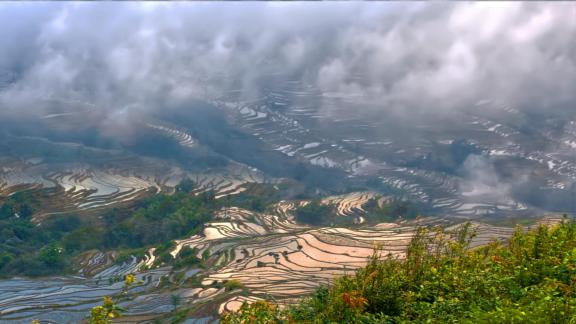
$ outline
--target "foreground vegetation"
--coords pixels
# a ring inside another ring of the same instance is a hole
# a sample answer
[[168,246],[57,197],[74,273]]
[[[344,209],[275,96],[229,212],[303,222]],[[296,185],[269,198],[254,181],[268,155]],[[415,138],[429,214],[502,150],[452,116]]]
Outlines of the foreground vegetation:
[[453,323],[576,323],[576,222],[565,221],[560,225],[550,228],[542,226],[526,234],[519,227],[507,243],[494,242],[486,246],[470,249],[469,245],[474,235],[468,224],[455,232],[449,233],[438,229],[419,229],[408,248],[406,258],[400,259],[375,254],[366,267],[359,270],[355,275],[338,278],[330,288],[325,287],[317,290],[314,295],[301,301],[299,305],[281,308],[266,300],[243,306],[238,312],[225,314],[222,323],[402,323],[406,322]]

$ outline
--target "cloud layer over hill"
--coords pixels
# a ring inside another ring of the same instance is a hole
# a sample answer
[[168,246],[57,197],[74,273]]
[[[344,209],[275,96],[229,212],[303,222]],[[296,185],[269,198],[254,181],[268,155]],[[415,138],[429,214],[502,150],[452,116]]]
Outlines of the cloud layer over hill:
[[576,5],[572,3],[456,3],[452,4],[392,3],[133,3],[0,4],[0,19],[3,23],[0,33],[0,67],[3,89],[0,93],[0,112],[39,115],[49,113],[54,101],[71,103],[74,109],[100,109],[109,120],[122,120],[126,114],[160,109],[164,104],[217,95],[228,89],[241,89],[245,99],[257,96],[265,76],[279,73],[315,86],[329,94],[356,97],[374,104],[379,109],[395,109],[399,111],[432,111],[436,113],[469,106],[482,99],[492,99],[522,109],[545,111],[564,109],[576,100]]

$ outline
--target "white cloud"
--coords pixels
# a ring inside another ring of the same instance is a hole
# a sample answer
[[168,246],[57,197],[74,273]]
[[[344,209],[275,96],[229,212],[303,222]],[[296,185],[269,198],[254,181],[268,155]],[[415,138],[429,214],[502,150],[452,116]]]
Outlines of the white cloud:
[[[440,112],[465,107],[483,98],[494,99],[524,109],[546,110],[575,100],[576,68],[574,43],[575,25],[571,18],[575,5],[568,3],[460,3],[450,4],[428,3],[277,3],[113,3],[53,4],[43,5],[44,12],[32,14],[34,5],[3,5],[0,9],[0,17],[16,16],[6,22],[1,35],[24,35],[14,40],[17,44],[0,41],[0,47],[7,55],[0,59],[0,69],[16,69],[20,78],[16,85],[0,94],[0,110],[13,109],[24,101],[28,104],[17,109],[43,113],[42,103],[30,104],[38,96],[78,97],[105,110],[114,110],[120,107],[143,107],[154,110],[158,98],[186,100],[209,93],[217,94],[241,84],[245,97],[258,95],[263,76],[279,72],[311,82],[326,92],[343,94],[376,102],[375,109],[398,107],[412,111],[431,109]],[[18,23],[18,16],[31,18],[27,24]]]

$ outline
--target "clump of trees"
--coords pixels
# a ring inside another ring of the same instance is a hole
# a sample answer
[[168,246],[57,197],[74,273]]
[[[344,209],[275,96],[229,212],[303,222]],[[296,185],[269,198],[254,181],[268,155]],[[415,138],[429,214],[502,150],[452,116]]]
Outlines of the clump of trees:
[[224,285],[226,291],[240,290],[240,289],[244,288],[244,286],[239,280],[235,279],[232,279],[225,282]]
[[175,187],[176,192],[189,193],[191,193],[195,188],[196,190],[196,183],[192,180],[188,178],[184,179]]
[[180,191],[172,195],[156,195],[143,201],[138,209],[127,218],[114,220],[103,229],[101,246],[108,248],[124,247],[131,248],[163,243],[176,238],[196,233],[204,223],[210,220],[214,211],[219,208],[219,204],[214,198],[212,191],[194,196]]
[[[366,203],[363,207],[366,212],[363,216],[367,222],[371,223],[386,222],[393,222],[399,220],[408,220],[415,219],[419,214],[420,207],[415,203],[408,200],[397,198],[393,198],[381,206],[378,205],[377,199],[373,199]],[[344,217],[337,215],[333,205],[326,204],[322,204],[320,200],[312,200],[309,204],[296,208],[294,212],[295,218],[298,222],[315,226],[323,226],[327,225],[334,226],[345,226],[353,224],[355,217]]]
[[518,227],[507,243],[496,241],[478,248],[470,249],[469,245],[474,234],[467,225],[456,232],[446,232],[438,228],[430,229],[420,228],[408,247],[406,259],[401,259],[375,254],[365,268],[359,269],[355,275],[338,278],[331,287],[323,287],[297,305],[282,310],[269,302],[261,302],[243,306],[237,313],[228,313],[223,318],[222,323],[249,323],[262,319],[269,323],[402,323],[406,322],[455,323],[573,323],[576,316],[576,222],[566,221],[552,228],[542,226],[533,231],[525,232]]
[[173,262],[174,269],[178,269],[186,267],[195,266],[203,266],[203,259],[197,257],[198,250],[196,248],[192,248],[188,246],[184,246],[179,253],[176,258]]
[[[91,249],[129,251],[138,251],[142,256],[144,247],[156,245],[169,246],[174,239],[195,234],[202,229],[203,224],[211,220],[213,213],[221,207],[213,192],[207,192],[197,195],[190,194],[194,189],[194,183],[189,180],[185,180],[177,186],[176,193],[170,195],[160,194],[141,200],[134,209],[127,212],[113,209],[104,214],[101,222],[83,220],[78,215],[55,215],[39,224],[32,222],[33,211],[37,209],[35,195],[43,194],[41,190],[24,191],[13,195],[0,204],[0,276],[24,275],[29,276],[59,275],[71,272],[73,258],[80,253]],[[191,257],[180,260],[180,264],[194,264],[195,260]],[[171,257],[165,261],[173,261]]]
[[31,218],[35,210],[34,206],[36,202],[30,192],[22,191],[23,192],[18,192],[10,196],[5,202],[0,205],[0,220],[5,220],[11,218],[22,218],[26,219]]
[[377,204],[377,199],[373,199],[365,204],[364,208],[367,212],[365,217],[368,222],[393,222],[399,220],[408,220],[415,219],[418,215],[420,209],[416,203],[408,200],[397,198],[393,198],[380,206]]
[[313,225],[317,226],[329,223],[334,217],[333,209],[332,206],[323,204],[318,200],[314,200],[304,206],[297,207],[294,213],[296,221],[306,224]]
[[0,277],[16,275],[38,276],[63,272],[70,266],[70,257],[66,252],[60,240],[69,233],[79,227],[80,221],[78,216],[70,214],[58,216],[58,220],[54,217],[46,220],[42,227],[32,222],[32,217],[37,207],[36,195],[44,194],[44,190],[28,190],[11,195],[0,204]]

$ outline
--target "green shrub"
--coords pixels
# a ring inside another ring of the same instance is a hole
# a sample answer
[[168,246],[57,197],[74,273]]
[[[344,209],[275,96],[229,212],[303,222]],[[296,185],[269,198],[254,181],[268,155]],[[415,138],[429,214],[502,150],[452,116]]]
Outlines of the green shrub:
[[[174,268],[177,269],[193,266],[199,266],[202,264],[202,260],[196,256],[198,252],[196,248],[192,248],[188,246],[184,246],[180,252],[177,256],[174,262]],[[171,256],[168,258],[172,258]]]
[[329,222],[330,217],[333,213],[332,212],[332,207],[328,205],[321,204],[320,201],[315,200],[304,206],[298,207],[295,211],[295,217],[297,221],[305,224],[316,225],[321,225]]
[[249,305],[247,304],[242,305],[238,313],[240,316],[233,313],[228,313],[223,316],[222,321],[224,323],[236,324],[255,323],[276,323],[282,321],[280,309],[275,305],[266,301],[258,301]]
[[232,279],[225,282],[224,286],[226,290],[226,291],[230,291],[244,288],[244,286],[240,281],[235,279]]

